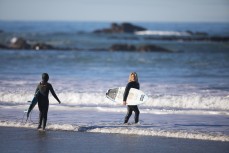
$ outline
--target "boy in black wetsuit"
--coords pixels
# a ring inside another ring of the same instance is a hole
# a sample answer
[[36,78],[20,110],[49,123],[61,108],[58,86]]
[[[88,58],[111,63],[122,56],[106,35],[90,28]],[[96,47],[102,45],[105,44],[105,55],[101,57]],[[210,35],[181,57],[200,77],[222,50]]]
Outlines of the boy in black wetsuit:
[[52,94],[56,100],[60,103],[61,103],[54,91],[52,86],[49,82],[48,84],[49,76],[47,73],[43,73],[42,76],[42,82],[39,83],[35,92],[36,94],[39,90],[38,101],[38,105],[40,113],[39,117],[39,121],[38,128],[36,129],[41,129],[41,125],[43,120],[43,130],[45,130],[47,119],[48,109],[49,105],[49,101],[48,97],[49,93],[50,90]]
[[[126,101],[129,93],[130,88],[140,89],[140,86],[138,81],[138,77],[136,72],[131,72],[129,78],[128,82],[129,80],[129,82],[126,87],[125,90],[123,98],[123,105],[126,105]],[[136,112],[135,113],[135,123],[138,123],[139,119],[139,116],[140,112],[137,105],[127,105],[127,114],[124,121],[124,124],[128,123],[128,121],[131,115],[132,115],[132,111]]]

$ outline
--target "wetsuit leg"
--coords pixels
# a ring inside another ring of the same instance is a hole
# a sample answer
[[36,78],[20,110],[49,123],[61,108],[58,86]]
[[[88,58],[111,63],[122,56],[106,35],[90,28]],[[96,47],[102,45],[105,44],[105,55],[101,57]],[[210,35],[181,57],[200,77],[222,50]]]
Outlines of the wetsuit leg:
[[37,129],[40,129],[41,127],[43,117],[42,116],[42,112],[40,112],[39,117],[39,121]]
[[39,121],[37,129],[38,127],[38,129],[41,128],[43,118],[43,114],[42,111],[43,113],[42,109],[43,111],[42,106],[39,100],[38,104],[39,112],[40,110],[39,117]]
[[132,114],[132,110],[133,111],[131,106],[127,106],[127,114],[126,114],[124,123],[127,123],[129,119]]
[[43,129],[45,129],[47,121],[48,108],[48,104],[47,106],[43,108],[44,112],[43,121]]
[[138,123],[139,119],[139,116],[140,112],[137,106],[138,105],[134,106],[133,105],[133,110],[135,113],[135,123]]
[[45,129],[47,121],[47,117],[49,102],[45,99],[40,99],[40,101],[38,101],[38,105],[40,113],[39,118],[39,123],[38,128],[41,128],[42,124],[42,120],[43,122],[43,129]]

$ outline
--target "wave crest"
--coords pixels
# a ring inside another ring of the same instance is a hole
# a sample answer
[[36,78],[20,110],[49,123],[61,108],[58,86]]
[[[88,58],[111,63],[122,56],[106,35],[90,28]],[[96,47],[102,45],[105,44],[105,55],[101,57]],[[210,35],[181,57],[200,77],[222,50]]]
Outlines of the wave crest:
[[[142,107],[152,109],[150,108],[169,109],[183,109],[206,110],[217,110],[228,111],[229,109],[229,97],[215,96],[208,95],[210,96],[208,96],[196,94],[188,95],[159,95],[161,96],[153,95],[149,96],[149,100],[145,103],[141,105]],[[116,103],[115,103],[106,98],[105,94],[103,93],[81,93],[69,92],[67,93],[59,93],[58,96],[59,98],[62,102],[62,104],[74,106],[75,105],[96,106],[96,107],[101,106],[110,106],[121,105]],[[32,94],[26,93],[6,93],[0,92],[0,104],[5,105],[29,104],[27,102],[27,101],[32,100],[33,96]],[[50,96],[50,102],[54,104],[57,103],[53,96]]]

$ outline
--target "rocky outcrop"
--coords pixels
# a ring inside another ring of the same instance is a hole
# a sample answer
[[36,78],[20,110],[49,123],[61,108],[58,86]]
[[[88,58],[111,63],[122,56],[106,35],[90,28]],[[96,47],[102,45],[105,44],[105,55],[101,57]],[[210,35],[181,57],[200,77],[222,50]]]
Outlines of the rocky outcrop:
[[111,51],[136,51],[137,49],[134,45],[124,44],[114,44],[108,49]]
[[110,28],[99,29],[92,32],[97,33],[133,33],[137,31],[142,31],[146,30],[145,28],[131,24],[132,23],[124,23],[120,24],[120,25],[116,23],[112,23]]
[[0,44],[0,48],[3,49],[8,49],[8,46],[4,45],[5,44]]
[[32,44],[32,49],[37,50],[49,50],[56,49],[52,46],[44,43],[37,43],[33,45]]
[[125,44],[116,44],[112,45],[109,49],[111,51],[126,51],[141,52],[172,52],[172,51],[165,48],[162,48],[162,47],[150,44],[137,46],[133,45]]
[[28,44],[26,40],[24,38],[18,37],[14,37],[10,40],[10,44],[8,45],[0,44],[0,48],[3,49],[16,49],[21,50],[19,49],[30,50],[28,49],[35,50],[52,50],[57,49],[55,50],[60,50],[60,48],[57,48],[51,45],[43,43],[38,43],[31,45],[33,44]]
[[162,48],[162,47],[150,44],[148,45],[142,45],[138,47],[138,51],[143,52],[172,52],[172,51],[165,48]]
[[9,48],[16,49],[30,49],[31,47],[26,41],[25,39],[18,37],[20,38],[16,37],[13,37],[10,41],[10,43]]
[[172,52],[172,51],[162,47],[150,44],[141,45],[125,44],[119,43],[121,44],[114,44],[107,48],[93,48],[89,49],[71,48],[63,48],[55,47],[51,45],[44,43],[42,43],[28,44],[26,40],[22,38],[13,37],[10,42],[10,44],[11,45],[7,46],[3,44],[0,44],[0,49],[13,49],[22,50],[20,49],[27,50],[63,50],[67,51],[68,50],[81,51],[85,50],[98,51],[122,51],[141,52]]

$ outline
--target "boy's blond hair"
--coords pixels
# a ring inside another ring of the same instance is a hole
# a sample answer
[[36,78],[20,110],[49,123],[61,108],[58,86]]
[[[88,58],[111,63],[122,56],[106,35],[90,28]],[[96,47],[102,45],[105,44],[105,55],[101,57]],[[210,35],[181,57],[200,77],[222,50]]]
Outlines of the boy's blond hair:
[[[129,82],[133,81],[138,82],[138,76],[136,72],[131,72],[129,76],[128,82],[129,80]],[[134,77],[133,76],[134,79],[131,78],[132,74]]]

